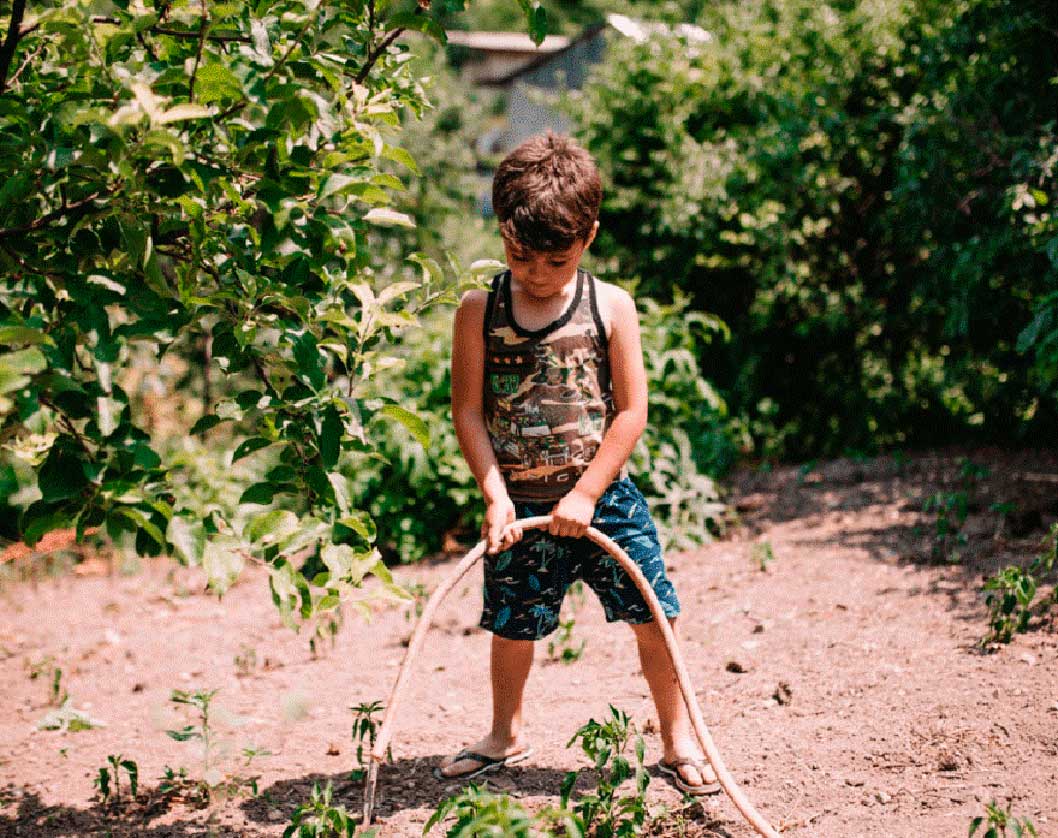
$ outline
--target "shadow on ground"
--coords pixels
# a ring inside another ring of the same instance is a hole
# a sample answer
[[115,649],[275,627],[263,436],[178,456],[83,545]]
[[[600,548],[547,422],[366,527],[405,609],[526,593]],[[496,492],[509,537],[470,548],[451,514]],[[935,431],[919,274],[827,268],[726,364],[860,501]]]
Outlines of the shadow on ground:
[[[899,591],[912,596],[944,596],[958,619],[984,622],[986,613],[981,590],[983,580],[1009,564],[1027,565],[1040,551],[1051,522],[1058,520],[1058,451],[1048,450],[953,449],[910,456],[885,456],[783,466],[765,471],[742,471],[733,476],[731,501],[740,512],[740,522],[752,538],[766,539],[772,527],[797,521],[810,525],[790,542],[800,547],[835,548],[865,552],[872,560],[930,570],[928,581]],[[924,507],[930,498],[943,500],[957,496],[967,505],[965,519]],[[981,468],[980,476],[968,481],[965,476],[967,464]],[[954,523],[955,534],[945,537],[941,531]]]
[[[211,834],[204,810],[184,809],[179,820],[153,824],[174,807],[155,790],[141,790],[137,802],[124,806],[99,804],[85,808],[62,805],[46,805],[37,793],[8,784],[0,792],[0,802],[6,805],[0,813],[0,837],[5,838],[60,838],[96,836],[114,838],[205,838]],[[265,838],[268,833],[242,827],[230,827],[221,823],[215,825],[212,835],[245,838]]]

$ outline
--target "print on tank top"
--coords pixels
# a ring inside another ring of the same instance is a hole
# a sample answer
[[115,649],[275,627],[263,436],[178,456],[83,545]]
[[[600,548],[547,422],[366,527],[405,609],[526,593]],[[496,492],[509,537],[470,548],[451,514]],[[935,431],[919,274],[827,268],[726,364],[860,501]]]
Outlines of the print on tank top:
[[597,306],[594,276],[578,269],[575,295],[563,315],[541,330],[522,329],[511,313],[510,271],[495,277],[488,301],[484,326],[485,349],[484,412],[487,430],[512,500],[556,501],[570,489],[594,457],[613,418],[614,410],[607,341]]

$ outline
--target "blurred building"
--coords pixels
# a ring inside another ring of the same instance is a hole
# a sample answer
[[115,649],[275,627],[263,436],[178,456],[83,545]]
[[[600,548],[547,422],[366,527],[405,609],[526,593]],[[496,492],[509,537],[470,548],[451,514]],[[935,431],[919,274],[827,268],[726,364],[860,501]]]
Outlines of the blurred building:
[[608,14],[604,23],[590,27],[573,39],[549,35],[538,48],[527,35],[519,33],[448,31],[449,43],[466,52],[460,68],[463,77],[472,83],[496,88],[504,92],[506,99],[506,118],[503,125],[497,126],[479,139],[477,152],[484,159],[504,154],[528,137],[549,130],[564,132],[570,130],[569,122],[554,105],[555,95],[563,91],[581,89],[592,65],[603,59],[608,41],[613,36],[643,41],[654,35],[678,38],[690,43],[702,44],[711,41],[710,32],[691,24],[674,25],[638,20],[617,14]]

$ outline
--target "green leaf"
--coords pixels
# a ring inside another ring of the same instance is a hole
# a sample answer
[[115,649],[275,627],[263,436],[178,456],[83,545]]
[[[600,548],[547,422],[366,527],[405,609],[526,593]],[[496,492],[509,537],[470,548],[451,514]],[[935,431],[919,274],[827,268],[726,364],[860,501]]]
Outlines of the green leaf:
[[334,404],[329,404],[324,411],[319,438],[319,448],[322,461],[327,469],[331,469],[337,462],[339,458],[343,426],[341,416]]
[[425,449],[429,447],[430,438],[429,429],[424,420],[414,413],[398,405],[387,404],[378,412],[401,423]]
[[394,162],[396,162],[410,170],[414,175],[420,175],[420,170],[413,156],[406,149],[384,143],[381,156]]
[[377,533],[375,523],[367,511],[357,511],[338,519],[336,523],[351,530],[356,533],[364,539],[372,543],[376,537]]
[[414,220],[407,214],[381,207],[376,207],[369,211],[364,217],[365,221],[381,226],[398,226],[408,228],[413,228],[416,226]]
[[206,63],[199,67],[196,76],[195,94],[200,103],[207,104],[225,99],[229,100],[241,98],[243,94],[242,86],[237,77],[226,67],[219,63]]
[[225,420],[214,414],[210,414],[200,417],[192,426],[189,432],[192,435],[198,435],[202,434],[216,426]]
[[54,443],[38,473],[38,486],[45,501],[52,501],[72,498],[80,495],[89,482],[82,467],[86,456],[71,437],[61,436]]
[[12,346],[27,345],[42,345],[55,346],[52,338],[40,330],[22,326],[0,326],[0,345]]
[[181,560],[189,566],[196,566],[199,562],[204,542],[204,536],[201,523],[193,524],[183,517],[173,515],[168,524],[166,534],[166,539],[173,547],[174,551]]
[[278,542],[298,529],[299,521],[296,514],[287,510],[273,510],[258,515],[251,519],[244,529],[243,534],[245,539],[255,543],[269,544]]
[[235,582],[242,571],[244,564],[242,556],[236,549],[234,544],[219,540],[214,540],[206,544],[202,556],[202,566],[206,573],[209,587],[220,596]]
[[272,444],[272,441],[261,437],[252,437],[243,441],[236,449],[232,456],[233,463],[260,449],[267,447]]
[[259,482],[252,485],[245,490],[240,497],[239,504],[257,504],[266,505],[271,503],[273,497],[277,490],[277,486],[269,482]]
[[299,370],[313,389],[319,391],[324,386],[326,379],[322,364],[322,360],[315,337],[310,333],[306,332],[293,338],[293,350],[294,358]]

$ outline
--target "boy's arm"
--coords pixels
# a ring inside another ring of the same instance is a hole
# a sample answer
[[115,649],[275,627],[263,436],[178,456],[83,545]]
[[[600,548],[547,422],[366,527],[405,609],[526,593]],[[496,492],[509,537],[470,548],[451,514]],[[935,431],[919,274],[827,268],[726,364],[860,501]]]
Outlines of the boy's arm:
[[488,553],[507,549],[522,537],[521,529],[513,528],[506,538],[501,538],[502,528],[515,520],[515,508],[509,497],[485,424],[483,409],[483,395],[485,350],[483,332],[487,294],[482,291],[472,291],[465,293],[456,312],[453,334],[451,372],[451,399],[453,420],[459,445],[485,499],[486,513],[482,536],[488,540]]
[[553,510],[553,520],[549,531],[556,535],[581,536],[590,525],[598,499],[621,470],[646,426],[648,407],[648,397],[638,318],[634,300],[627,292],[617,286],[610,286],[608,290],[612,315],[612,329],[608,344],[616,415],[593,460],[573,488]]

